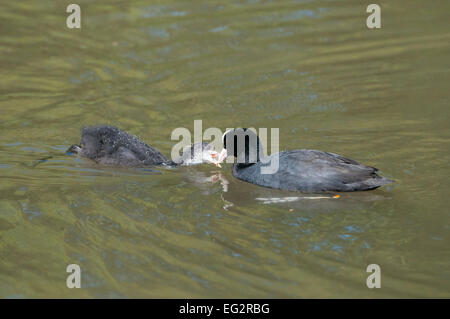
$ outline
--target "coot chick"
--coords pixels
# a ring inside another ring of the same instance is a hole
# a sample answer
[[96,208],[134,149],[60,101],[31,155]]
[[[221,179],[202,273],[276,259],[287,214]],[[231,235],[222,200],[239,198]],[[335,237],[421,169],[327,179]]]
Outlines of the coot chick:
[[201,147],[193,145],[185,147],[181,156],[177,160],[173,161],[169,160],[156,149],[148,145],[135,136],[125,132],[116,127],[104,125],[106,126],[99,126],[87,127],[82,129],[81,145],[72,145],[67,151],[90,159],[100,164],[106,165],[132,167],[162,165],[172,166],[181,165],[191,165],[203,163],[211,163],[220,166],[217,162],[217,152],[215,152],[212,144],[202,143]]
[[211,143],[201,142],[197,142],[189,146],[183,148],[182,154],[179,158],[174,161],[177,165],[187,166],[205,163],[209,163],[221,167],[218,161],[218,157],[219,153],[214,150],[214,145]]
[[133,135],[127,133],[116,127],[105,125],[103,126],[97,126],[87,127],[82,129],[81,146],[77,145],[72,145],[67,151],[90,159],[102,165],[127,166],[128,167],[170,164],[170,161],[156,149],[146,144]]
[[[315,150],[301,149],[281,152],[265,157],[259,139],[254,132],[248,129],[239,128],[225,132],[222,138],[224,149],[219,156],[219,162],[223,161],[228,155],[236,158],[232,168],[232,174],[238,179],[261,186],[284,190],[308,192],[322,192],[326,191],[341,192],[362,191],[374,189],[394,181],[377,174],[378,169],[373,167],[363,165],[351,159],[346,158],[337,154]],[[278,155],[278,170],[270,174],[263,174],[261,169],[270,167],[271,161],[276,161]]]

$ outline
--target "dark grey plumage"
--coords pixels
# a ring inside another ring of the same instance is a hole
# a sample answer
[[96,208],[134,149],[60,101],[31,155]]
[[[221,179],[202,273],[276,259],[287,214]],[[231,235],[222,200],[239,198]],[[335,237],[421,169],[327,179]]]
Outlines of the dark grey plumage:
[[[245,153],[245,159],[240,163],[234,162],[232,170],[232,174],[237,178],[247,182],[262,186],[279,189],[295,191],[312,192],[337,191],[342,192],[371,190],[394,181],[378,175],[376,168],[363,165],[351,159],[346,158],[337,154],[314,150],[301,149],[281,152],[264,158],[258,137],[255,145],[248,145],[248,139],[242,149]],[[237,140],[234,136],[239,134],[250,135],[255,133],[245,129],[237,129],[233,131],[229,131],[224,134],[224,147],[229,155],[239,156],[236,146],[231,150],[227,150],[227,140]],[[261,168],[271,164],[267,162],[273,158],[278,155],[279,165],[278,171],[272,174],[261,174]],[[258,152],[257,161],[252,163],[248,159],[248,153]]]
[[92,160],[100,164],[105,165],[131,167],[162,165],[167,165],[171,166],[180,165],[186,166],[204,163],[214,163],[218,162],[211,156],[216,153],[212,144],[204,143],[196,143],[185,147],[181,156],[174,161],[169,160],[157,150],[138,139],[136,136],[127,133],[116,127],[104,125],[106,126],[97,126],[82,128],[81,146],[77,145],[73,145],[66,151],[69,153],[74,153]]
[[91,159],[100,164],[108,165],[134,167],[137,166],[162,165],[170,165],[174,163],[169,161],[164,155],[154,148],[146,144],[133,135],[127,133],[116,127],[104,125],[106,126],[99,126],[87,127],[82,129],[81,146],[74,145],[69,148],[68,152],[74,152],[81,156]]

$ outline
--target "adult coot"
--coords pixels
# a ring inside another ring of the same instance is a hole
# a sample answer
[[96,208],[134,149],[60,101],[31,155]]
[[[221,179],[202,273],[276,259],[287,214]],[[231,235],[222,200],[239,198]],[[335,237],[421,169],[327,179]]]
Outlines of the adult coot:
[[100,164],[105,165],[132,167],[159,165],[166,165],[170,166],[181,165],[191,165],[203,163],[212,163],[218,165],[216,157],[218,153],[214,151],[212,144],[202,143],[201,147],[197,147],[193,145],[185,147],[181,156],[174,161],[169,160],[156,149],[148,145],[135,136],[125,132],[116,127],[104,125],[88,127],[82,129],[81,145],[73,145],[66,151],[69,153],[74,153],[92,160]]
[[[232,174],[237,178],[247,182],[266,187],[285,190],[310,192],[338,191],[342,192],[371,190],[394,181],[377,174],[378,169],[363,165],[351,159],[332,153],[314,150],[301,149],[281,152],[265,157],[259,139],[254,132],[248,129],[239,128],[225,132],[222,138],[224,149],[219,156],[219,161],[223,161],[228,155],[236,158],[232,168]],[[276,157],[278,157],[278,170],[273,170],[271,174],[263,174],[264,168],[268,168],[273,160],[276,164]]]

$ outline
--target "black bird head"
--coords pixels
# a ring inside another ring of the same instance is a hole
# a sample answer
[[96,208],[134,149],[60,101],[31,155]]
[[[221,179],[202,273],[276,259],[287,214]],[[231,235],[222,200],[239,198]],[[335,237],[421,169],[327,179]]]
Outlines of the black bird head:
[[244,128],[236,128],[225,132],[222,138],[223,146],[226,151],[226,156],[234,156],[238,164],[250,165],[255,163],[259,161],[262,155],[262,147],[259,139],[255,132],[250,129]]

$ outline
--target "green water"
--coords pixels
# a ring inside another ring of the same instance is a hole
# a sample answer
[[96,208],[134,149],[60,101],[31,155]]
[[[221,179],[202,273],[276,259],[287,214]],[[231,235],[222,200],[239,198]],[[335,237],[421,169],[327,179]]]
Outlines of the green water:
[[[382,29],[370,30],[365,26],[367,3],[359,1],[257,1],[81,1],[82,29],[67,29],[65,1],[2,1],[0,16],[0,297],[83,297],[236,297],[337,298],[450,297],[449,179],[449,111],[450,31],[448,21],[449,1],[378,1],[382,9]],[[301,194],[264,189],[234,179],[230,163],[219,169],[209,165],[193,168],[144,170],[107,168],[63,154],[67,147],[80,141],[80,128],[90,125],[109,123],[136,135],[168,156],[175,142],[170,139],[172,130],[182,126],[192,131],[194,120],[203,120],[203,128],[213,127],[276,127],[280,129],[280,149],[311,148],[338,153],[380,169],[385,176],[396,179],[396,183],[371,192],[342,194],[340,198],[317,200],[299,199],[285,203],[270,203],[269,198],[293,197]],[[80,265],[82,289],[66,288],[66,265],[74,263]],[[367,265],[374,263],[381,266],[381,289],[366,288]]]

